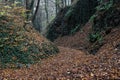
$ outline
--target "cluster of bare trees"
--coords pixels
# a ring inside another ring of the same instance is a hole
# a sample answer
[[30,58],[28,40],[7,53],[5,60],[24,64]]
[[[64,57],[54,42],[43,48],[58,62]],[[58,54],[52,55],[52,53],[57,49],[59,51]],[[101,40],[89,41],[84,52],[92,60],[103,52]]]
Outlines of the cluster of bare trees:
[[[61,9],[67,6],[70,6],[73,1],[74,0],[25,0],[26,9],[30,10],[32,14],[32,21],[35,26],[36,29],[44,33],[46,27],[55,16]],[[29,18],[28,16],[27,18]],[[29,15],[29,12],[28,13]]]
[[71,4],[74,0],[0,0],[1,1],[5,3],[5,2],[14,3],[16,1],[22,2],[21,3],[21,5],[25,7],[27,10],[26,14],[27,14],[26,18],[27,20],[31,20],[32,21],[34,26],[37,30],[41,31],[41,32],[45,30],[46,27],[55,16],[61,9],[62,8],[67,7],[65,6],[70,6]]

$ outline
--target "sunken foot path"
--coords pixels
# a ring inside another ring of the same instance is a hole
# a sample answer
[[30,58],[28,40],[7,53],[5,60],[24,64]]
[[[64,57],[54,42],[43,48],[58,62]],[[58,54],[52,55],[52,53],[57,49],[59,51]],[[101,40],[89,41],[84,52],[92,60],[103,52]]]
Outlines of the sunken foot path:
[[86,55],[85,53],[78,50],[68,48],[60,47],[59,46],[60,52],[60,53],[56,55],[55,55],[43,60],[39,63],[32,65],[28,68],[14,69],[8,69],[0,70],[0,80],[12,80],[10,79],[19,80],[86,80],[107,79],[119,79],[120,77],[120,67],[119,69],[120,63],[120,57],[116,54],[112,54],[108,56],[109,55],[104,55],[101,57],[98,56],[100,55],[93,56],[95,55]]

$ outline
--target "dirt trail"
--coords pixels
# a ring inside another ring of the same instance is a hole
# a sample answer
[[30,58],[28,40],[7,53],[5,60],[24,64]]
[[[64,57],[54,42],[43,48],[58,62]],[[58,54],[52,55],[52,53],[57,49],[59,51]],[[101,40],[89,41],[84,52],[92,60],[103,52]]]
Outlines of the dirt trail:
[[57,38],[54,42],[56,45],[67,47],[76,49],[80,50],[84,50],[82,49],[89,45],[88,38],[87,37],[91,31],[92,25],[91,21],[90,23],[89,21],[81,30],[74,34],[73,35],[69,35]]
[[0,79],[14,79],[21,80],[19,79],[26,80],[60,80],[81,80],[85,79],[88,80],[105,79],[120,79],[120,67],[119,69],[120,61],[120,56],[119,56],[116,54],[104,55],[101,56],[97,55],[96,56],[92,55],[86,55],[82,52],[78,50],[68,48],[60,47],[59,46],[60,52],[60,53],[56,55],[50,57],[41,61],[40,63],[33,65],[32,65],[28,68],[14,69],[10,69],[0,70]]
[[85,60],[85,58],[92,57],[92,55],[90,56],[86,56],[83,52],[73,49],[61,47],[59,47],[60,51],[61,52],[57,55],[52,56],[46,59],[42,60],[43,61],[39,63],[31,66],[27,69],[25,68],[13,70],[13,69],[0,70],[1,74],[0,72],[0,78],[13,79],[27,79],[25,80],[32,79],[37,79],[35,80],[42,79],[48,79],[53,80],[54,78],[57,79],[61,79],[65,77],[63,76],[67,76],[71,68],[72,69],[74,67],[78,66],[79,63],[83,64],[82,63],[88,59]]

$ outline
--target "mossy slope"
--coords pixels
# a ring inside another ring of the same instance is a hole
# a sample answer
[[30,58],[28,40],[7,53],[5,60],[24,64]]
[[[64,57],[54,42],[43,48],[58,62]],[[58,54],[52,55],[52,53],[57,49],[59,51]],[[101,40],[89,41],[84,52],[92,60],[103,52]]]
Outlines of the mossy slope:
[[46,57],[51,55],[54,54],[58,53],[59,50],[58,49],[55,45],[46,39],[42,36],[28,24],[27,26],[26,26],[28,30],[26,31],[24,27],[23,28],[24,23],[24,19],[20,16],[19,15],[21,14],[17,14],[13,12],[12,13],[11,11],[12,15],[4,15],[0,16],[0,67],[17,67],[19,63],[20,64],[31,64],[36,62],[40,60],[41,59],[46,58]]

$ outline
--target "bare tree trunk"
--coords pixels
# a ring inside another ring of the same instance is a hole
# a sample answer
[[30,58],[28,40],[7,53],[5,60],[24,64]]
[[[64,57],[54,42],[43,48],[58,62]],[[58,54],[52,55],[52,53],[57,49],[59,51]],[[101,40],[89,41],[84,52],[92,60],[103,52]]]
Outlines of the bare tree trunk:
[[26,16],[27,14],[26,18],[28,20],[29,19],[30,9],[30,0],[26,0],[26,9],[29,11],[26,11]]
[[56,12],[56,16],[58,12],[58,2],[59,1],[55,0]]
[[72,4],[74,0],[71,0],[71,2]]
[[49,24],[48,13],[48,0],[44,0],[45,2],[45,8],[46,16],[46,20],[47,26]]
[[61,8],[65,7],[64,2],[64,0],[55,0],[56,10],[56,15],[61,9]]
[[38,0],[35,12],[33,15],[32,20],[33,23],[35,19],[38,11],[39,10],[40,0]]
[[66,0],[64,0],[64,8],[66,5]]
[[63,6],[61,6],[63,9],[64,5],[64,0],[61,0],[61,5]]

